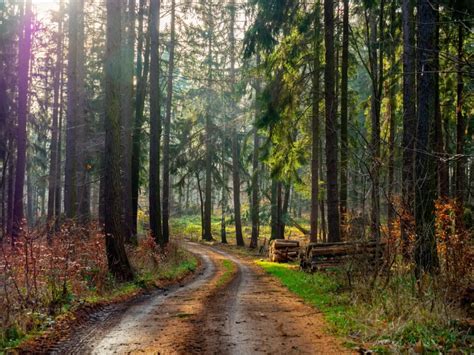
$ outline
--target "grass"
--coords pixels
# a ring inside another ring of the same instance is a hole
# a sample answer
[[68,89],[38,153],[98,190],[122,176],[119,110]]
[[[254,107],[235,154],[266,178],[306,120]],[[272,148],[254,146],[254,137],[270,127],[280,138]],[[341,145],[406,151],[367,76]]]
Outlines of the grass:
[[295,265],[259,261],[255,262],[268,273],[276,278],[292,292],[323,313],[328,324],[328,332],[351,340],[345,343],[350,347],[361,345],[379,353],[391,353],[410,352],[420,342],[427,353],[444,353],[450,351],[468,354],[472,352],[473,335],[472,330],[461,327],[452,308],[442,304],[441,297],[434,292],[421,298],[413,293],[413,280],[406,276],[395,278],[389,282],[388,286],[383,288],[378,285],[370,287],[366,279],[360,278],[351,289],[345,286],[343,270],[335,270],[331,272],[308,274],[300,271]]
[[[175,217],[170,219],[170,229],[172,230],[174,235],[189,238],[195,240],[200,240],[202,235],[201,222],[201,217],[198,215],[185,215],[183,216]],[[211,230],[213,235],[216,240],[220,241],[221,229],[221,219],[219,215],[213,215],[211,219]],[[226,232],[227,238],[229,244],[235,244],[235,227],[233,221],[229,218],[227,218]],[[285,234],[291,238],[296,238],[303,237],[303,234],[295,227],[287,225]],[[269,225],[263,224],[260,227],[260,241],[266,238],[268,242],[270,237],[271,229]],[[247,236],[251,236],[251,226],[249,221],[243,219],[243,234]],[[297,221],[308,230],[310,228],[307,221]]]
[[236,264],[231,261],[227,259],[223,259],[222,261],[223,269],[224,267],[224,272],[220,277],[217,282],[217,287],[221,287],[229,282],[234,274],[236,270]]
[[309,274],[299,271],[294,265],[288,264],[281,264],[263,261],[257,261],[257,264],[263,268],[268,273],[274,276],[280,280],[282,284],[309,304],[316,307],[325,314],[331,332],[340,335],[346,335],[355,330],[356,324],[352,318],[354,310],[350,303],[349,295],[340,291],[340,286],[331,275],[321,273]]

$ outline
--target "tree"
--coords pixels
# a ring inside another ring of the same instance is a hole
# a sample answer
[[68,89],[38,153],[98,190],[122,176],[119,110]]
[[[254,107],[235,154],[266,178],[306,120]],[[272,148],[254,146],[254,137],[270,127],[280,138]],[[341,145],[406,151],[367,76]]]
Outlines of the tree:
[[146,33],[144,30],[145,4],[146,0],[139,0],[138,24],[137,64],[136,67],[137,87],[135,93],[135,119],[133,124],[132,143],[132,163],[131,167],[132,203],[132,233],[136,236],[137,229],[138,200],[140,183],[141,157],[141,150],[143,134],[142,129],[144,121],[144,112],[146,93],[150,62],[150,25]]
[[337,125],[336,109],[335,90],[334,30],[334,4],[332,0],[324,0],[324,19],[325,31],[324,35],[325,43],[325,61],[326,61],[324,78],[325,98],[326,136],[326,156],[328,193],[327,197],[328,213],[328,238],[329,242],[335,242],[340,241],[339,195],[338,192],[338,170],[337,166],[338,148]]
[[169,241],[169,227],[170,205],[169,201],[170,189],[170,136],[171,116],[173,93],[174,56],[176,35],[175,34],[175,6],[176,8],[175,0],[171,0],[171,20],[170,31],[169,56],[167,86],[166,115],[165,114],[164,131],[163,158],[163,236],[165,244]]
[[64,205],[67,218],[77,218],[81,223],[88,219],[89,210],[87,192],[85,161],[85,140],[84,136],[85,128],[84,73],[84,0],[77,0],[69,2],[69,46],[68,50],[67,87],[67,110],[66,143],[65,179],[64,196]]
[[19,62],[18,69],[18,107],[17,144],[17,153],[15,175],[13,214],[12,216],[13,226],[13,237],[17,237],[20,234],[24,216],[23,197],[25,179],[26,161],[26,147],[27,135],[26,126],[28,111],[28,93],[32,32],[32,0],[27,0],[25,6],[25,10],[23,18],[23,25],[20,37]]
[[150,81],[150,154],[149,177],[149,201],[151,234],[161,246],[165,243],[162,232],[160,198],[160,152],[161,130],[160,97],[160,78],[159,73],[160,69],[159,48],[159,34],[160,12],[160,0],[151,0],[150,4],[151,10],[150,32],[151,40]]
[[120,53],[121,39],[121,1],[107,0],[107,44],[105,58],[105,124],[104,191],[104,230],[106,238],[106,247],[109,270],[118,280],[131,280],[133,275],[124,246],[125,234],[124,222],[122,218],[123,208],[123,192],[120,179],[115,172],[120,171],[121,164],[120,145],[121,136],[120,125],[121,120],[120,109],[121,87],[120,83],[121,73],[121,57]]
[[316,242],[318,238],[319,183],[319,167],[320,163],[319,158],[319,151],[320,119],[319,115],[320,91],[320,48],[321,44],[320,35],[320,4],[317,2],[316,7],[314,23],[314,51],[312,83],[313,86],[312,91],[313,96],[312,101],[312,118],[311,122],[312,138],[311,172],[311,219],[310,221],[311,227],[310,242]]
[[126,240],[130,241],[131,237],[134,233],[133,228],[132,173],[132,136],[133,130],[129,128],[133,127],[133,94],[134,88],[133,84],[135,36],[136,4],[136,0],[128,0],[128,11],[124,11],[125,15],[125,20],[122,25],[124,32],[122,39],[122,52],[123,78],[121,82],[121,93],[122,97],[121,102],[122,147],[122,176],[124,207],[124,217],[126,232]]
[[402,202],[403,214],[401,222],[401,226],[402,246],[404,255],[407,256],[407,251],[411,229],[410,224],[410,219],[413,214],[414,189],[414,154],[416,131],[416,114],[415,101],[416,97],[415,88],[415,60],[414,23],[414,12],[413,0],[403,0],[402,5],[403,51],[403,134],[402,143],[403,151],[402,174]]
[[[465,138],[466,124],[463,112],[463,103],[464,99],[463,94],[464,87],[463,76],[463,53],[464,33],[463,24],[459,22],[458,27],[457,50],[457,59],[458,63],[457,67],[456,104],[456,153],[458,156],[456,163],[456,191],[455,195],[460,213],[462,215],[465,191],[466,177],[465,169],[466,161],[464,154],[464,142]],[[462,216],[458,217],[458,224],[462,224]]]
[[341,220],[342,224],[345,224],[347,211],[347,203],[348,187],[347,183],[348,175],[348,99],[348,78],[349,56],[349,0],[343,0],[343,26],[342,52],[341,75],[341,146],[340,179],[340,206]]
[[214,26],[214,22],[212,0],[206,4],[207,18],[206,22],[207,30],[207,90],[205,120],[205,196],[203,216],[203,240],[212,240],[211,220],[212,198],[212,154],[213,156],[212,142],[213,132],[212,134],[211,111],[211,92],[213,85],[213,46]]
[[[259,160],[260,140],[257,123],[260,113],[260,107],[259,102],[261,93],[260,82],[258,77],[255,82],[255,115],[253,131],[253,143],[252,166],[252,180],[251,187],[252,185],[251,208],[251,224],[252,222],[251,239],[249,248],[256,248],[258,244],[259,228],[259,189]],[[260,63],[260,59],[257,55],[257,67]]]
[[393,229],[393,225],[395,221],[394,193],[395,171],[395,148],[396,112],[396,83],[395,72],[397,67],[395,50],[398,44],[395,40],[397,35],[396,31],[397,27],[396,18],[396,2],[392,2],[390,9],[390,37],[393,42],[389,47],[388,52],[390,71],[390,78],[387,89],[388,93],[387,113],[389,124],[389,151],[387,193],[388,200],[387,221],[388,229],[391,233]]
[[[240,198],[240,162],[239,143],[238,132],[236,128],[237,123],[234,118],[234,123],[232,126],[232,167],[233,189],[234,215],[236,234],[236,242],[238,246],[244,246],[244,242],[242,232],[242,228]],[[232,115],[236,116],[236,96],[235,87],[236,83],[235,76],[235,54],[236,50],[235,41],[236,43],[234,32],[236,7],[235,0],[231,0],[229,7],[230,15],[231,19],[230,24],[229,38],[230,42],[230,59],[231,63],[230,72],[231,98]]]
[[416,236],[415,251],[416,273],[419,278],[423,272],[433,272],[438,268],[438,263],[434,230],[434,201],[436,197],[435,174],[435,163],[432,155],[434,144],[433,136],[435,117],[435,78],[434,71],[436,15],[432,3],[428,0],[419,0],[418,4],[417,29],[418,34],[419,64],[421,69],[419,87],[418,106],[415,169],[415,175],[417,187],[415,191],[415,214]]
[[60,160],[61,155],[59,135],[60,135],[59,124],[60,109],[61,79],[61,74],[63,66],[63,20],[62,16],[63,12],[63,1],[61,0],[59,6],[59,8],[57,42],[56,59],[56,65],[54,73],[54,82],[53,86],[54,90],[51,136],[49,184],[48,189],[48,219],[49,223],[54,221],[55,223],[60,214],[60,209],[57,203],[57,194],[60,187]]

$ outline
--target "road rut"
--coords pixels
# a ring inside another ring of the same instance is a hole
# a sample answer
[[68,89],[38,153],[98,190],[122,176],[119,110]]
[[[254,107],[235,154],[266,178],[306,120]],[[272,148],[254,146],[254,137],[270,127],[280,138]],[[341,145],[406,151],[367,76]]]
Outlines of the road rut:
[[[197,353],[214,354],[312,354],[350,353],[341,344],[339,340],[324,333],[325,324],[322,315],[315,309],[305,304],[251,262],[229,254],[219,249],[194,243],[186,243],[185,247],[203,261],[200,274],[187,284],[173,287],[165,291],[157,291],[126,307],[102,311],[93,319],[75,332],[73,336],[54,347],[54,353],[83,354],[193,354]],[[223,286],[221,278],[225,271],[222,263],[223,259],[231,260],[237,267],[232,279]]]

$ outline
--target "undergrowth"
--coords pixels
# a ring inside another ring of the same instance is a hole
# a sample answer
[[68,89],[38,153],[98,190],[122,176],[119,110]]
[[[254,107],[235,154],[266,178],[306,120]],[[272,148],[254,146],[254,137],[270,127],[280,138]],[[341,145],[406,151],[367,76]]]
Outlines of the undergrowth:
[[165,249],[160,249],[149,236],[138,240],[137,246],[128,245],[126,250],[135,275],[133,282],[119,283],[108,273],[106,258],[104,237],[95,224],[82,229],[70,224],[65,225],[48,240],[45,231],[26,231],[13,246],[5,241],[1,243],[0,258],[0,350],[15,347],[21,342],[41,332],[54,324],[56,318],[76,309],[85,303],[89,304],[107,302],[124,299],[138,293],[143,289],[158,286],[180,279],[197,267],[197,259],[174,243],[170,243]]
[[369,287],[368,279],[361,278],[353,280],[351,289],[347,284],[347,277],[342,269],[334,269],[330,271],[309,274],[301,271],[294,265],[258,261],[257,264],[281,281],[283,285],[307,302],[322,311],[328,323],[328,330],[332,333],[352,340],[347,345],[371,349],[381,353],[390,352],[390,353],[409,352],[417,345],[427,352],[432,353],[455,351],[463,353],[472,353],[472,331],[468,325],[463,324],[458,308],[451,304],[440,294],[435,284],[426,285],[421,296],[415,280],[408,274],[389,280],[388,284],[377,282]]

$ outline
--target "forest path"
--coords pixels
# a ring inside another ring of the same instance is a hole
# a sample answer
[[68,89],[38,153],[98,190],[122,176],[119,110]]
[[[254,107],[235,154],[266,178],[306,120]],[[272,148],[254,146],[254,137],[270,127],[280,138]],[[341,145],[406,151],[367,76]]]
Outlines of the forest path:
[[[111,312],[79,331],[68,341],[56,347],[57,353],[128,354],[142,353],[157,354],[186,354],[195,353],[218,354],[286,354],[348,353],[337,339],[324,333],[325,324],[322,315],[315,309],[305,304],[251,262],[215,248],[193,243],[186,243],[186,249],[199,256],[202,261],[201,271],[190,283],[171,288],[165,292],[160,292],[135,303],[124,309]],[[234,264],[233,273],[229,270],[230,260]]]

